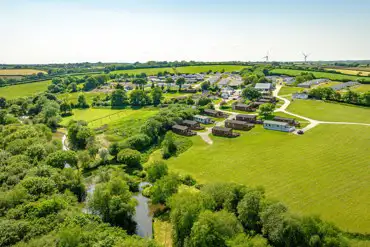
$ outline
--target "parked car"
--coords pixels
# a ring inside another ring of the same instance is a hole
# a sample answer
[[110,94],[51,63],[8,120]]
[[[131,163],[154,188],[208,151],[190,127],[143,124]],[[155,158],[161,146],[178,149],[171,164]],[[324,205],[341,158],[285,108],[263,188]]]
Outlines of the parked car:
[[300,135],[304,134],[303,130],[298,130],[297,133],[298,134]]

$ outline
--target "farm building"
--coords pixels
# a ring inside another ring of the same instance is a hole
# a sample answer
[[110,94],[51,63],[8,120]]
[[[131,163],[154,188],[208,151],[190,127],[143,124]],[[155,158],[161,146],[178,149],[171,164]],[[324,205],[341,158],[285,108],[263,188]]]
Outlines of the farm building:
[[236,116],[236,120],[241,121],[247,122],[250,123],[256,123],[257,121],[257,115],[251,115],[243,114],[239,114],[237,115]]
[[212,128],[212,134],[216,136],[229,137],[236,137],[241,135],[238,133],[233,133],[233,129],[231,128],[229,128],[216,126]]
[[283,117],[275,116],[273,120],[276,121],[281,122],[285,122],[289,124],[289,125],[296,126],[300,126],[300,123],[294,119],[292,118],[287,118]]
[[191,136],[196,135],[196,132],[192,131],[189,127],[181,125],[175,125],[173,126],[172,127],[172,131],[177,134],[188,136]]
[[184,120],[182,123],[182,125],[186,126],[193,130],[199,130],[204,129],[200,124],[200,123],[195,121],[189,120]]
[[272,121],[267,120],[263,122],[263,125],[265,129],[272,130],[287,132],[293,132],[295,129],[295,127],[291,126],[287,123],[284,122]]
[[251,112],[256,110],[257,109],[250,104],[246,105],[248,104],[237,103],[235,104],[233,104],[232,107],[233,110],[238,110],[242,111]]
[[293,93],[292,95],[292,99],[308,99],[308,94],[306,93]]
[[337,91],[349,88],[350,87],[360,85],[360,83],[355,81],[348,81],[350,82],[343,83],[336,85],[332,86],[331,88],[336,91]]
[[295,82],[296,81],[294,77],[283,77],[283,83],[284,81],[286,85],[293,85]]
[[259,91],[264,92],[270,92],[273,88],[271,83],[256,83],[255,88],[256,89]]
[[213,121],[210,117],[198,115],[195,115],[194,117],[194,121],[196,121],[200,123],[207,124],[213,123]]
[[327,79],[314,79],[316,80],[312,80],[301,83],[296,86],[300,87],[305,88],[310,88],[311,86],[318,85],[325,82],[330,81]]
[[211,109],[205,109],[204,112],[204,114],[210,116],[218,118],[223,118],[227,117],[227,114],[224,113],[220,111],[218,111]]
[[251,130],[254,126],[254,124],[251,124],[243,121],[233,120],[226,120],[225,123],[225,127],[234,129],[238,130],[242,130],[246,131]]

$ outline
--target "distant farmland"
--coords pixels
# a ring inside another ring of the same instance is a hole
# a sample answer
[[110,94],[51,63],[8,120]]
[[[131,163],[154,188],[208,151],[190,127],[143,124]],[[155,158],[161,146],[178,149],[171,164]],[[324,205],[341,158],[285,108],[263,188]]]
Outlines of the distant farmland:
[[350,75],[337,74],[333,73],[325,72],[319,72],[304,70],[284,69],[274,69],[270,71],[272,73],[285,75],[292,76],[297,76],[304,72],[308,73],[312,73],[316,78],[324,78],[329,79],[335,81],[343,81],[348,80],[346,81],[355,80],[364,80],[368,83],[370,83],[370,77],[365,77]]
[[46,91],[51,82],[50,80],[46,80],[48,81],[43,81],[31,83],[14,85],[12,86],[0,87],[0,97],[3,97],[7,99],[12,99],[20,97],[32,96],[38,93],[40,93]]
[[363,71],[348,69],[325,69],[329,71],[334,71],[339,72],[343,74],[352,75],[354,75],[359,76],[357,75],[364,76],[369,76],[370,74],[370,72],[368,71]]
[[148,75],[155,75],[159,73],[160,72],[164,72],[166,71],[170,73],[198,73],[207,72],[211,70],[214,72],[220,72],[224,70],[226,72],[239,71],[248,66],[234,65],[206,65],[202,66],[188,66],[172,68],[173,67],[159,68],[135,69],[129,70],[122,70],[114,71],[111,73],[116,74],[124,74],[135,75],[143,73],[145,73]]
[[0,76],[23,76],[36,74],[40,72],[46,74],[46,72],[44,71],[32,69],[0,69]]

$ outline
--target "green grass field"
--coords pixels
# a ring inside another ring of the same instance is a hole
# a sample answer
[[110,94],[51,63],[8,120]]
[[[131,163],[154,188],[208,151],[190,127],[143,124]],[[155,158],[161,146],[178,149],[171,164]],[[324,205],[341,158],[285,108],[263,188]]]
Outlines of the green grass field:
[[285,86],[281,88],[278,95],[287,95],[292,94],[297,92],[301,92],[304,91],[304,88],[296,87]]
[[58,99],[64,100],[65,99],[70,102],[73,103],[77,103],[78,99],[78,97],[80,94],[84,94],[86,99],[87,103],[90,104],[93,102],[93,98],[97,96],[103,97],[107,94],[103,93],[95,92],[75,92],[73,93],[65,93],[57,95]]
[[248,132],[243,132],[241,137],[233,139],[218,137],[211,137],[214,141],[213,145],[208,145],[198,137],[192,137],[193,145],[190,149],[178,157],[169,159],[168,163],[171,170],[189,173],[195,177],[200,183],[211,182],[234,182],[254,186],[264,186],[268,196],[282,201],[296,214],[319,214],[323,219],[333,222],[343,230],[358,232],[369,232],[370,226],[370,199],[368,195],[370,188],[369,159],[370,147],[370,127],[341,125],[320,125],[301,136],[274,131],[268,131],[259,126]]
[[270,72],[274,73],[286,75],[291,76],[297,76],[301,74],[303,72],[307,72],[311,73],[317,78],[324,78],[329,79],[333,81],[348,80],[357,80],[362,79],[366,81],[370,82],[370,78],[369,77],[365,77],[350,75],[337,74],[324,72],[318,72],[301,70],[285,69],[274,69]]
[[320,87],[324,88],[329,87],[340,84],[341,84],[344,82],[331,81],[324,83],[320,84],[317,86],[315,87]]
[[46,72],[44,71],[32,69],[0,69],[0,75],[7,76],[20,76],[31,75],[36,74],[40,72],[46,74]]
[[370,72],[364,71],[355,70],[347,69],[327,69],[325,70],[331,71],[335,71],[339,72],[343,74],[352,75],[359,75],[359,72],[361,76],[366,76],[370,75]]
[[247,66],[231,65],[206,65],[204,66],[188,66],[173,68],[169,67],[165,68],[156,68],[140,69],[124,70],[120,70],[111,72],[111,73],[116,74],[124,74],[126,73],[130,75],[134,75],[142,73],[146,73],[148,75],[155,75],[159,72],[164,72],[166,71],[172,73],[196,73],[207,72],[210,70],[214,71],[213,72],[225,70],[225,72],[239,71]]
[[296,100],[289,105],[288,110],[291,112],[317,120],[326,121],[349,122],[370,123],[370,107],[361,107],[352,105],[348,105],[335,103],[329,103],[321,101],[311,100]]
[[359,93],[368,92],[370,91],[370,84],[361,84],[363,85],[356,86],[351,88],[352,91],[359,92]]
[[51,80],[46,80],[48,81],[43,81],[31,83],[21,84],[12,86],[0,87],[0,97],[4,97],[7,99],[14,99],[20,97],[33,96],[39,93],[46,91],[48,86],[51,84]]
[[240,71],[241,70],[247,66],[231,65],[206,65],[204,66],[193,66],[177,67],[176,69],[177,73],[196,73],[207,72],[210,70],[212,70],[212,72],[220,72],[223,70],[226,72]]

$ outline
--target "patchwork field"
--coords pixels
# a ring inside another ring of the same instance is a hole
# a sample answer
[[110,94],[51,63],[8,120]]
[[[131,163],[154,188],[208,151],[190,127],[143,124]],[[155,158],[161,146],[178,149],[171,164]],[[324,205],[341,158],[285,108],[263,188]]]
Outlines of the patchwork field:
[[329,103],[321,101],[311,100],[296,100],[289,105],[288,110],[291,112],[317,120],[326,121],[349,122],[370,123],[370,107],[362,107],[351,105],[340,104],[334,103]]
[[51,80],[46,80],[48,81],[43,81],[31,83],[21,84],[16,85],[12,86],[0,87],[0,97],[4,97],[7,99],[12,99],[20,97],[32,96],[39,93],[46,91],[48,86],[51,84]]
[[364,71],[355,70],[347,69],[327,69],[325,70],[331,71],[335,71],[339,72],[343,74],[361,76],[369,76],[370,74],[370,72]]
[[312,73],[316,78],[324,78],[329,79],[333,81],[350,80],[358,80],[362,79],[368,82],[370,82],[370,78],[369,77],[365,77],[350,75],[337,74],[326,72],[318,72],[301,70],[287,69],[275,69],[271,70],[272,73],[281,74],[291,76],[297,76],[304,72]]
[[5,76],[22,76],[36,74],[40,72],[46,74],[46,72],[44,71],[32,69],[0,69],[0,75]]
[[135,75],[143,73],[145,73],[148,75],[156,75],[160,72],[164,72],[166,71],[172,73],[194,73],[209,72],[207,71],[211,70],[214,72],[219,72],[223,70],[226,72],[239,71],[245,67],[247,66],[231,65],[206,65],[204,66],[188,66],[173,68],[169,67],[165,68],[156,68],[140,69],[124,70],[120,70],[111,72],[111,73],[116,74],[124,74]]
[[367,194],[370,189],[369,159],[370,147],[370,127],[341,125],[320,125],[301,136],[266,130],[259,126],[249,132],[244,132],[241,137],[232,139],[213,137],[214,145],[208,145],[198,137],[192,137],[193,145],[189,150],[179,156],[168,161],[171,170],[189,173],[201,182],[217,181],[222,182],[227,181],[246,184],[252,186],[264,186],[268,196],[282,201],[289,206],[292,211],[299,214],[318,214],[323,218],[336,224],[343,230],[358,232],[370,232],[370,199]]

